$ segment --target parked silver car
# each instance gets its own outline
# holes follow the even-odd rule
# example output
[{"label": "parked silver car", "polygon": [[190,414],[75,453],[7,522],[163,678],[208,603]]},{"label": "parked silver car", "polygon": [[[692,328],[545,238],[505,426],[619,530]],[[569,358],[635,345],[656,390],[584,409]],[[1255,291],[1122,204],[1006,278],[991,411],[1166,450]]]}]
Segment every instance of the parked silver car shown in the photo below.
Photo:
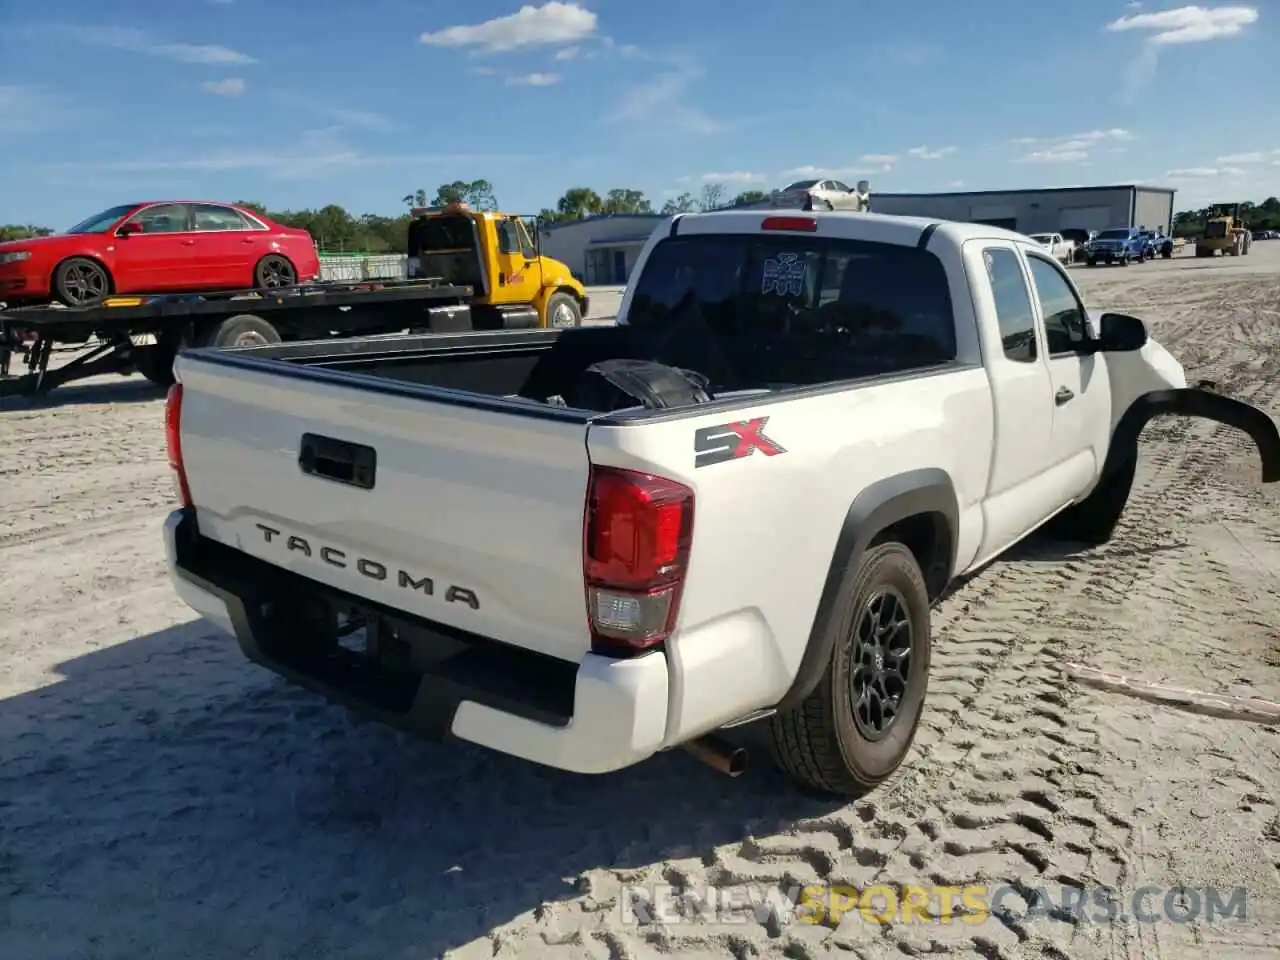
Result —
[{"label": "parked silver car", "polygon": [[799,208],[805,210],[850,210],[866,212],[870,210],[869,182],[860,180],[854,189],[837,180],[827,179],[823,180],[807,180],[795,182],[772,194],[771,200],[774,207],[787,208]]}]

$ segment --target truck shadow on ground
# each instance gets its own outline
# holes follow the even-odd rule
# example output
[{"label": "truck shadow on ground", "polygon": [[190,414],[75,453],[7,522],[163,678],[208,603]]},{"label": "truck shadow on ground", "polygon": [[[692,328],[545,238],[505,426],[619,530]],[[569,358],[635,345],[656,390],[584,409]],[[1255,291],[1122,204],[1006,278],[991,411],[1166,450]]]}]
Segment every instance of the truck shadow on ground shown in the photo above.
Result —
[{"label": "truck shadow on ground", "polygon": [[8,900],[8,932],[0,932],[0,954],[7,956],[286,956],[437,956],[541,905],[585,893],[576,878],[594,868],[641,868],[675,857],[712,857],[715,846],[780,831],[798,819],[829,813],[843,804],[806,797],[790,786],[758,752],[748,773],[734,781],[677,751],[619,773],[592,777],[557,772],[459,743],[441,746],[421,743],[377,725],[356,723],[342,710],[242,660],[235,643],[200,620],[85,655],[57,667],[58,681],[0,703],[0,888]]},{"label": "truck shadow on ground", "polygon": [[113,378],[106,381],[59,386],[43,396],[29,396],[17,395],[0,398],[0,413],[23,410],[35,410],[96,404],[111,404],[142,403],[162,401],[166,394],[166,389],[156,385],[140,376]]}]

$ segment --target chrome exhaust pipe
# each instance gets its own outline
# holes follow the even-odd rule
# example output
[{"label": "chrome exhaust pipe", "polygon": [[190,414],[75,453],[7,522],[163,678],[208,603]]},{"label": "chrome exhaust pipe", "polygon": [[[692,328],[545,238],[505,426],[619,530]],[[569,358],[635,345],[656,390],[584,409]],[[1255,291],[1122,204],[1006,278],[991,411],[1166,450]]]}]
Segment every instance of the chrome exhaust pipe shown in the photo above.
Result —
[{"label": "chrome exhaust pipe", "polygon": [[682,744],[686,752],[714,769],[731,777],[737,777],[744,773],[747,767],[748,754],[745,748],[731,744],[714,735],[708,735]]}]

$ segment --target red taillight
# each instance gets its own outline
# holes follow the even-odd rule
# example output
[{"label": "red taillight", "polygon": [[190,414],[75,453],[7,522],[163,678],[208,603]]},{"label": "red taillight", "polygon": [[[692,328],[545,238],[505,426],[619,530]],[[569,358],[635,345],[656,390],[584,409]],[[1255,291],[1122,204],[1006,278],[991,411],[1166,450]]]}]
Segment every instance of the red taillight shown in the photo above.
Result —
[{"label": "red taillight", "polygon": [[611,467],[592,467],[584,526],[584,568],[589,622],[594,650],[607,653],[637,652],[658,646],[668,637],[676,621],[692,536],[694,493],[688,486],[665,478]]},{"label": "red taillight", "polygon": [[762,230],[817,232],[818,224],[816,218],[808,217],[780,216],[765,217],[760,225]]},{"label": "red taillight", "polygon": [[181,383],[175,383],[169,388],[166,400],[165,417],[166,446],[169,465],[174,472],[175,482],[180,503],[184,509],[193,506],[184,466],[181,443],[181,411],[183,395],[183,387]]}]

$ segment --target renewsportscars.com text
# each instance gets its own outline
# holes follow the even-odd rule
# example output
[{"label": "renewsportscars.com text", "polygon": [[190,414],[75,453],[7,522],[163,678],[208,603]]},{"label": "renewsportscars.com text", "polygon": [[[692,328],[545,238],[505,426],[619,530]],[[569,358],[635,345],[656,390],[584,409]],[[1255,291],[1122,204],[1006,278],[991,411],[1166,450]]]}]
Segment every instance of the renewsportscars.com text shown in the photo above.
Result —
[{"label": "renewsportscars.com text", "polygon": [[624,885],[619,901],[623,922],[634,924],[806,923],[835,926],[849,913],[871,924],[981,924],[998,915],[1029,920],[1041,917],[1071,923],[1207,923],[1247,920],[1247,892],[1245,888],[1143,886],[1127,892],[1109,886],[1016,888],[1008,885],[906,886],[873,885],[863,888],[839,885],[780,886],[754,885],[679,887],[669,884]]}]

